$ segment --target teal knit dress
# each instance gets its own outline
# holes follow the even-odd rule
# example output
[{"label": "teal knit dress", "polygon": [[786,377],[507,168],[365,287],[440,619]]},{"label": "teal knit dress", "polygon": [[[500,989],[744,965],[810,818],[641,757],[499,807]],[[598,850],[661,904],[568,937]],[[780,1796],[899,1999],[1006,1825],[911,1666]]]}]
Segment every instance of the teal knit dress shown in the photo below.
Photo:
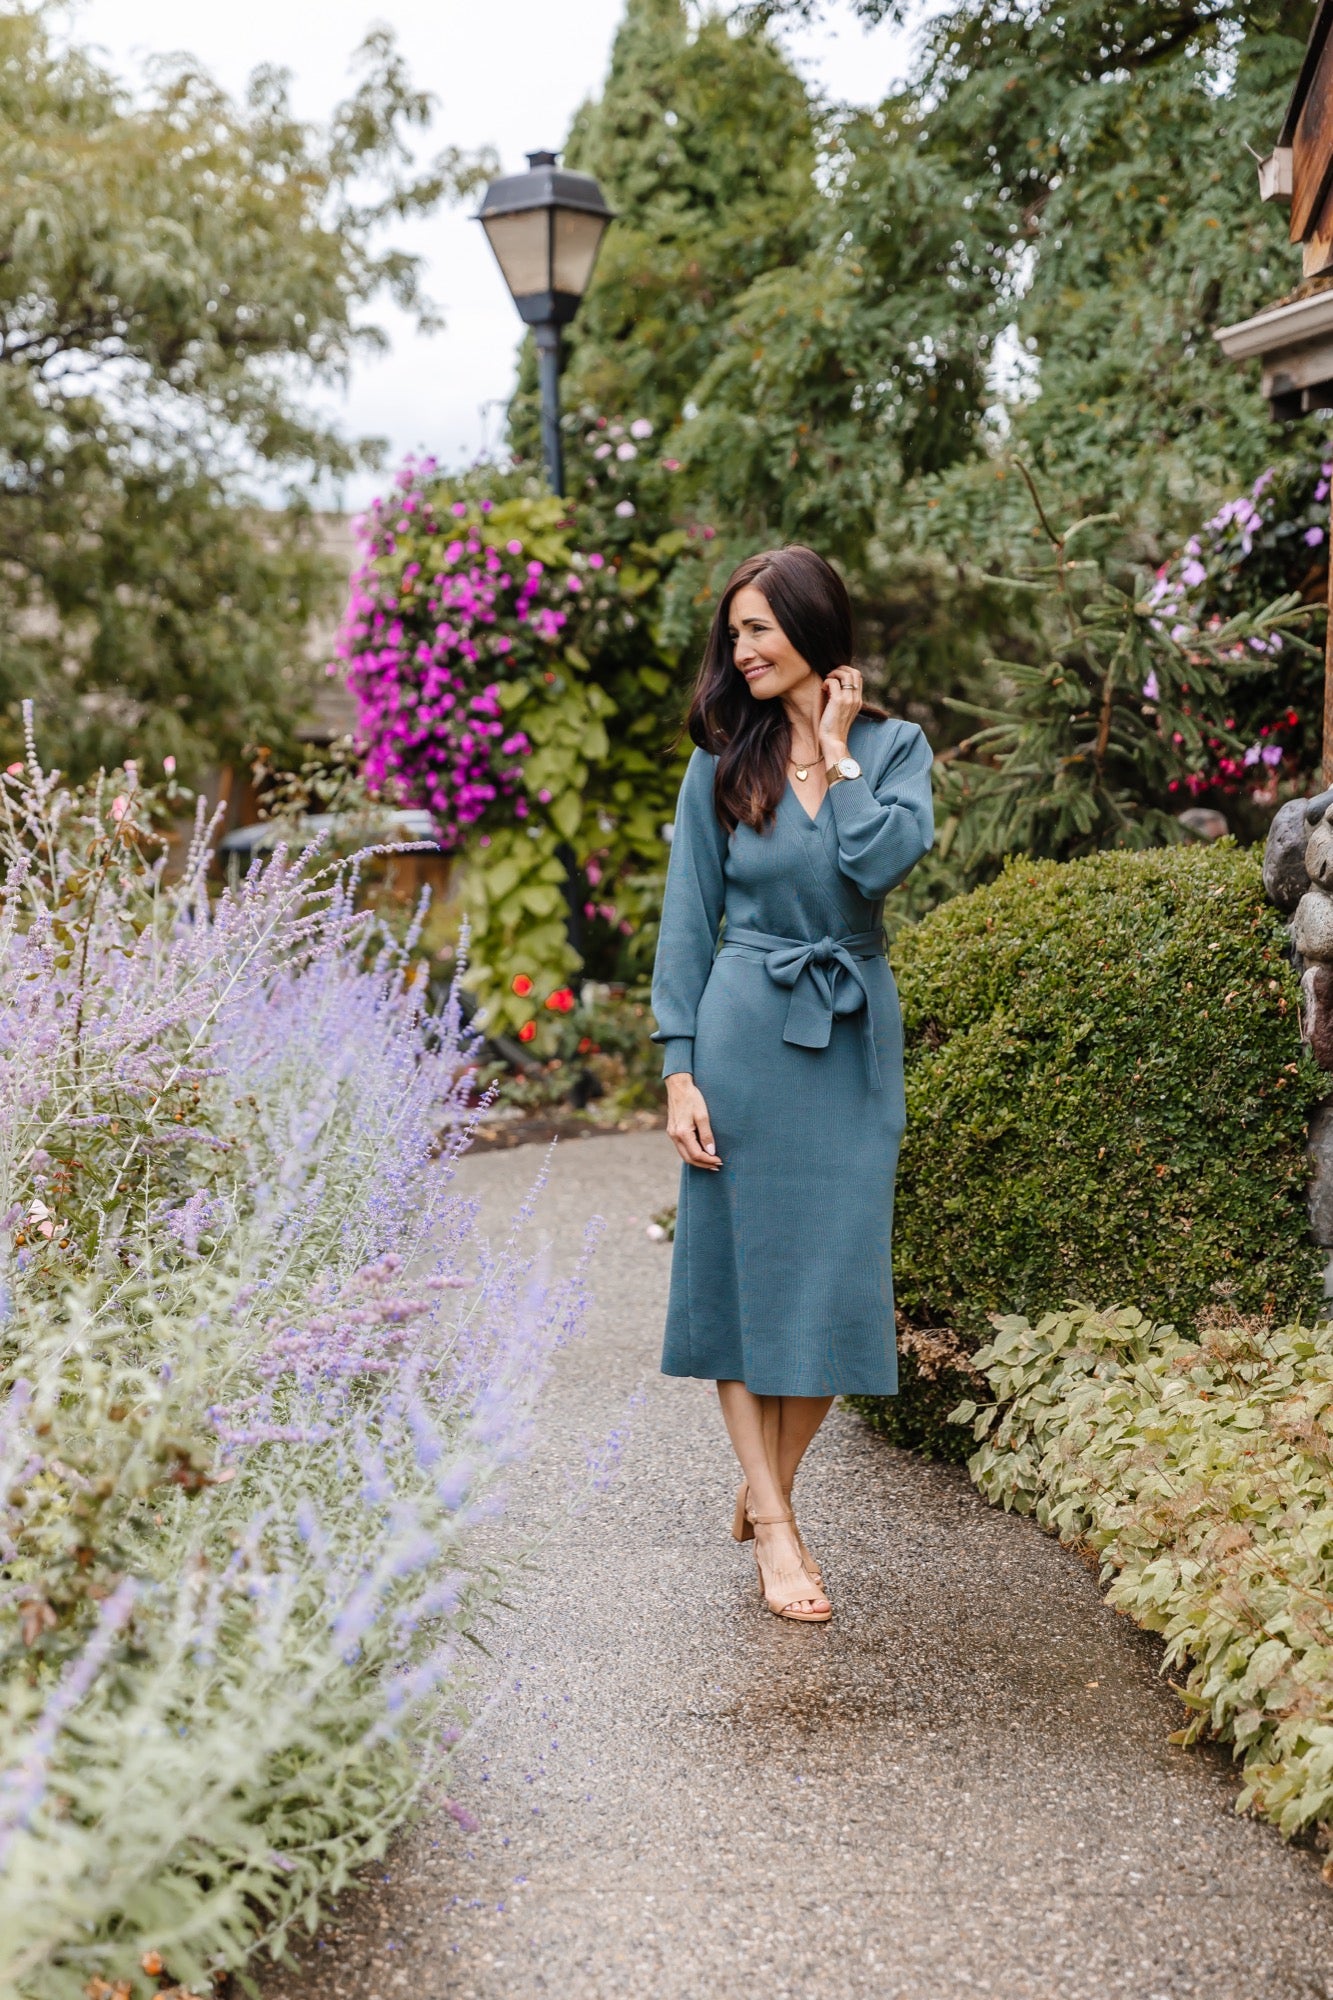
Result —
[{"label": "teal knit dress", "polygon": [[742,824],[728,837],[715,814],[712,793],[715,758],[696,747],[681,783],[651,992],[657,1040],[665,1045],[664,1076],[691,1070],[708,1107],[721,1170],[682,1167],[662,1366],[666,1374],[742,1381],[758,1395],[894,1394],[898,1385],[890,1250],[894,1180],[905,1120],[901,1021],[881,928],[883,899],[932,845],[931,751],[919,727],[858,715],[848,740],[864,776],[834,783],[811,819],[791,784],[763,834]]}]

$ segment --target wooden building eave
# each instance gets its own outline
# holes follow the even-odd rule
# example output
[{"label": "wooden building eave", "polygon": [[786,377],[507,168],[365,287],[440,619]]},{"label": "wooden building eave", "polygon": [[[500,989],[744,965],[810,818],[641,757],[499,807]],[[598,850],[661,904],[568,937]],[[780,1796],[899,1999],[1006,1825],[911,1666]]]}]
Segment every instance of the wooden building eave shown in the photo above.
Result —
[{"label": "wooden building eave", "polygon": [[1262,388],[1275,418],[1290,418],[1333,406],[1333,288],[1326,288],[1265,311],[1249,319],[1217,330],[1214,336],[1230,360],[1243,362],[1259,358],[1262,365]]},{"label": "wooden building eave", "polygon": [[1302,108],[1318,67],[1328,35],[1333,29],[1333,0],[1319,0],[1305,52],[1277,143],[1281,147],[1291,147]]}]

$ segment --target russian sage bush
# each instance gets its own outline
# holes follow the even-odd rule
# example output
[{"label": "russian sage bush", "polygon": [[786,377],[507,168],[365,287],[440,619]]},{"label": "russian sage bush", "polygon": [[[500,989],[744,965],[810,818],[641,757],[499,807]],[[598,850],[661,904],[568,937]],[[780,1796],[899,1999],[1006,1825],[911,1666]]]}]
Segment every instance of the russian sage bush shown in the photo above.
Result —
[{"label": "russian sage bush", "polygon": [[1185,1670],[1180,1692],[1191,1719],[1175,1740],[1189,1743],[1209,1734],[1233,1746],[1245,1773],[1238,1809],[1253,1808],[1289,1835],[1313,1828],[1333,1832],[1333,1324],[1287,1325],[1221,1312],[1191,1340],[1131,1309],[1102,1312],[1078,1306],[1031,1321],[1016,1315],[995,1317],[993,1337],[974,1357],[996,1400],[983,1408],[967,1400],[953,1414],[977,1440],[968,1469],[985,1495],[1097,1553],[1111,1604],[1165,1639],[1164,1671]]},{"label": "russian sage bush", "polygon": [[270,1947],[383,1844],[439,1770],[463,1715],[469,1635],[501,1584],[493,1520],[555,1346],[578,1324],[582,1276],[545,1288],[510,1240],[494,1251],[475,1236],[476,1210],[449,1189],[467,1133],[470,1045],[455,995],[432,1015],[408,947],[395,949],[356,908],[356,870],[278,851],[233,890],[209,898],[203,818],[181,873],[168,881],[134,773],[77,795],[40,771],[35,755],[0,778],[0,1910],[0,1991],[64,2000],[116,1981],[155,1991],[144,1962],[191,1986]]}]

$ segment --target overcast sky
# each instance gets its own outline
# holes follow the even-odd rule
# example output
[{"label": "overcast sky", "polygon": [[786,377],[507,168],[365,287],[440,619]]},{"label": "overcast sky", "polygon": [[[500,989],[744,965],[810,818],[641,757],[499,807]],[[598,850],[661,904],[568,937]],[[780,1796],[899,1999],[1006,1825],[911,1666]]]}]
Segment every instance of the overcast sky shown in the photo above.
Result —
[{"label": "overcast sky", "polygon": [[[495,145],[506,171],[521,167],[527,150],[561,145],[575,108],[601,85],[623,0],[386,0],[223,0],[219,6],[187,10],[176,0],[81,0],[74,18],[78,39],[98,45],[112,66],[132,79],[153,54],[186,49],[233,93],[259,63],[275,63],[290,70],[297,113],[320,119],[348,88],[348,59],[370,24],[386,21],[395,31],[415,81],[440,100],[433,144]],[[466,211],[444,209],[426,221],[398,227],[394,239],[425,256],[427,291],[444,310],[445,330],[424,338],[385,307],[376,315],[393,338],[390,355],[360,363],[347,395],[335,402],[340,423],[348,432],[388,437],[394,462],[410,450],[430,450],[447,464],[465,463],[497,441],[514,371],[518,321],[480,229]],[[789,44],[802,70],[833,98],[875,103],[905,70],[911,42],[899,29],[862,29],[844,0],[829,0],[822,22],[790,32]],[[350,484],[339,497],[346,506],[362,507],[381,482],[374,477]]]}]

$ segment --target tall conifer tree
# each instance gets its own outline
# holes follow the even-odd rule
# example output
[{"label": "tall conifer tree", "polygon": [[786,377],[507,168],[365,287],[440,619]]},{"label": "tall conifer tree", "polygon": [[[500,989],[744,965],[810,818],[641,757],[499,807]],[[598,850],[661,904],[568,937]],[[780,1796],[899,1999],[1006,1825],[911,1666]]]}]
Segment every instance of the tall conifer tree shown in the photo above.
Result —
[{"label": "tall conifer tree", "polygon": [[[711,11],[698,20],[683,0],[628,0],[603,93],[577,115],[563,156],[569,166],[596,175],[618,217],[604,245],[592,287],[567,340],[565,405],[587,404],[608,415],[650,419],[661,434],[675,423],[717,351],[735,300],[760,273],[794,264],[809,247],[816,143],[808,94],[772,36],[760,26],[737,28]],[[529,450],[534,444],[530,356],[515,414],[515,436]]]}]

